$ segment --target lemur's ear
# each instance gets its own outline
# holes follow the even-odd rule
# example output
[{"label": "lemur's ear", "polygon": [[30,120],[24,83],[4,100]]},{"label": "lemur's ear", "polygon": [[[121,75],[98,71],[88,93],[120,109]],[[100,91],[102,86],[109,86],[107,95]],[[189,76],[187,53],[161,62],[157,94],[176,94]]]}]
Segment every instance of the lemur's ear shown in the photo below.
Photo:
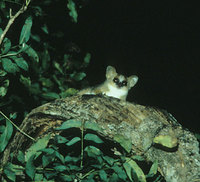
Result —
[{"label": "lemur's ear", "polygon": [[116,70],[115,68],[111,66],[107,66],[106,71],[106,78],[108,79],[113,77],[117,75]]},{"label": "lemur's ear", "polygon": [[128,87],[130,88],[134,86],[137,82],[138,80],[138,76],[134,75],[133,75],[129,77],[128,78]]}]

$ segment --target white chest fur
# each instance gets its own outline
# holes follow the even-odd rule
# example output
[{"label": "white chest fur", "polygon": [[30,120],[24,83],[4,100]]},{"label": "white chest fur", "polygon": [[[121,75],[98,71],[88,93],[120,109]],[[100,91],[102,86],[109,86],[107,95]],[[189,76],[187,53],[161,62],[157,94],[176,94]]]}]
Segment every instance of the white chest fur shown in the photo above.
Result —
[{"label": "white chest fur", "polygon": [[105,93],[107,96],[111,96],[116,98],[120,98],[119,99],[123,96],[127,96],[128,92],[128,91],[123,89],[117,88],[111,85],[108,85],[108,87],[109,91],[105,91],[107,92]]}]

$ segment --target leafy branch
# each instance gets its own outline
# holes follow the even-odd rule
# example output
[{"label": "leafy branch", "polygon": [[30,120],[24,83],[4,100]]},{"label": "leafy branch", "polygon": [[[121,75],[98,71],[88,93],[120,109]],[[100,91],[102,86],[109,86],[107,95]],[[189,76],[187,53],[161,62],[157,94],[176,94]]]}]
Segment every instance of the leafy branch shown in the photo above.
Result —
[{"label": "leafy branch", "polygon": [[26,0],[25,4],[23,5],[22,6],[18,12],[14,15],[12,15],[12,9],[10,9],[10,18],[7,25],[6,26],[6,27],[0,37],[0,45],[1,45],[7,33],[11,26],[14,22],[17,17],[21,14],[25,12],[27,10],[29,3],[30,5],[31,0]]}]

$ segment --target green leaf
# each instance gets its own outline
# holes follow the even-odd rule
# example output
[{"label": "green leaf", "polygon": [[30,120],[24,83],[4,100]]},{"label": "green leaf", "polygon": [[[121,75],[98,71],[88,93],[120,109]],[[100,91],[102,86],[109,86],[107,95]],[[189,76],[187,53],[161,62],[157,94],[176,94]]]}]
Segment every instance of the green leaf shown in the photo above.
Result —
[{"label": "green leaf", "polygon": [[131,157],[131,159],[139,161],[145,161],[144,157],[137,155],[135,155]]},{"label": "green leaf", "polygon": [[51,79],[43,77],[40,77],[39,80],[42,84],[42,86],[47,87],[52,87],[53,85],[53,81],[52,83]]},{"label": "green leaf", "polygon": [[114,136],[114,140],[120,144],[129,154],[132,148],[132,144],[131,140],[127,138],[122,135],[118,135],[120,134]]},{"label": "green leaf", "polygon": [[76,81],[80,81],[87,75],[83,72],[78,72],[80,73],[73,72],[75,73],[70,74],[70,77]]},{"label": "green leaf", "polygon": [[30,15],[25,21],[25,23],[22,28],[21,34],[20,35],[19,44],[21,44],[25,43],[29,40],[31,33],[32,22],[32,18]]},{"label": "green leaf", "polygon": [[82,122],[80,121],[72,120],[68,120],[63,123],[62,124],[60,127],[56,128],[56,130],[63,130],[71,128],[75,128],[73,127],[78,128],[80,128],[82,126]]},{"label": "green leaf", "polygon": [[9,178],[7,179],[11,179],[10,180],[15,182],[16,180],[16,175],[12,168],[13,168],[12,164],[10,163],[6,164],[6,165],[4,169],[4,174]]},{"label": "green leaf", "polygon": [[20,149],[17,156],[18,161],[22,163],[23,165],[25,162],[25,155],[24,154]]},{"label": "green leaf", "polygon": [[64,174],[61,174],[63,175],[59,177],[63,180],[60,181],[65,181],[67,182],[70,181],[68,182],[75,181],[75,179],[74,181],[72,177],[74,176],[72,174],[68,175]]},{"label": "green leaf", "polygon": [[8,73],[4,71],[5,70],[0,70],[0,77],[3,77]]},{"label": "green leaf", "polygon": [[6,58],[2,58],[2,64],[3,68],[6,72],[15,74],[18,70],[19,72],[19,69],[16,64],[11,61],[10,59]]},{"label": "green leaf", "polygon": [[0,96],[3,97],[6,95],[8,88],[9,84],[9,80],[7,79],[8,80],[4,80],[1,87],[0,88]]},{"label": "green leaf", "polygon": [[158,165],[158,160],[156,160],[152,165],[148,174],[147,177],[153,177],[156,173],[157,175]]},{"label": "green leaf", "polygon": [[115,161],[116,160],[108,156],[103,156],[103,158],[107,164],[108,163],[111,167],[114,163]]},{"label": "green leaf", "polygon": [[96,157],[102,154],[102,153],[99,149],[93,146],[88,146],[84,149],[85,153],[86,151],[89,157],[98,158]]},{"label": "green leaf", "polygon": [[13,127],[11,123],[7,120],[6,121],[6,126],[4,131],[3,132],[0,137],[0,153],[3,152],[8,143],[10,138],[11,138],[13,131]]},{"label": "green leaf", "polygon": [[113,173],[109,180],[109,182],[114,182],[119,181],[118,175],[115,173]]},{"label": "green leaf", "polygon": [[[3,31],[0,27],[0,37],[1,35],[3,32]],[[1,8],[1,7],[0,6],[0,8]]]},{"label": "green leaf", "polygon": [[44,175],[42,174],[35,173],[35,176],[34,181],[37,182],[42,181],[40,182],[46,181],[44,179]]},{"label": "green leaf", "polygon": [[55,151],[56,157],[64,164],[65,163],[65,159],[64,156],[57,151]]},{"label": "green leaf", "polygon": [[36,152],[39,152],[37,153],[37,157],[40,153],[42,153],[37,151],[44,149],[47,145],[50,139],[51,135],[47,135],[40,139],[29,148],[26,153],[25,157],[25,161],[28,161],[30,157],[34,154],[36,155]]},{"label": "green leaf", "polygon": [[69,12],[70,17],[71,16],[73,21],[76,23],[77,23],[77,19],[78,15],[76,10],[76,6],[74,2],[72,0],[68,0],[68,2],[67,6],[70,11]]},{"label": "green leaf", "polygon": [[36,168],[33,163],[34,160],[36,155],[34,154],[31,156],[30,156],[26,164],[25,169],[27,175],[33,180],[34,176],[35,176]]},{"label": "green leaf", "polygon": [[22,75],[20,75],[20,82],[25,86],[29,88],[31,86],[31,82],[30,77],[25,77]]},{"label": "green leaf", "polygon": [[114,165],[112,168],[117,174],[119,177],[121,179],[125,181],[127,181],[126,178],[127,180],[127,176],[122,167],[117,166],[119,165]]},{"label": "green leaf", "polygon": [[69,88],[60,94],[62,98],[63,98],[74,95],[79,91],[73,88]]},{"label": "green leaf", "polygon": [[14,59],[14,60],[17,65],[17,66],[26,71],[28,71],[28,65],[26,61],[21,57],[20,58]]},{"label": "green leaf", "polygon": [[63,165],[57,165],[59,166],[55,166],[54,169],[58,172],[62,172],[68,169],[67,168],[67,167]]},{"label": "green leaf", "polygon": [[107,182],[108,181],[107,178],[107,174],[104,170],[100,170],[99,173],[99,177],[100,175],[101,180]]},{"label": "green leaf", "polygon": [[27,45],[24,45],[22,49],[22,51],[28,55],[33,61],[39,62],[39,57],[35,50],[31,47]]},{"label": "green leaf", "polygon": [[89,140],[94,142],[97,143],[104,143],[97,135],[88,133],[88,135],[87,133],[84,137],[85,140]]},{"label": "green leaf", "polygon": [[43,93],[41,96],[44,98],[50,100],[48,99],[52,100],[55,99],[59,99],[60,98],[59,94],[58,94],[54,92],[49,92],[47,93]]},{"label": "green leaf", "polygon": [[63,143],[65,143],[69,140],[67,139],[66,138],[59,135],[57,135],[55,136],[55,140],[58,144]]},{"label": "green leaf", "polygon": [[[129,158],[126,158],[126,162],[123,165],[124,169],[125,169],[128,176],[131,181],[135,181],[139,180],[139,182],[146,182],[146,179],[144,174],[141,168],[138,166],[136,162]],[[136,173],[136,177],[134,178],[132,178],[132,170]]]},{"label": "green leaf", "polygon": [[82,139],[79,137],[74,137],[74,138],[65,144],[68,146],[70,146],[80,141]]},{"label": "green leaf", "polygon": [[11,41],[7,38],[5,38],[1,46],[1,54],[5,54],[10,50],[11,46]]},{"label": "green leaf", "polygon": [[97,123],[89,121],[86,121],[84,125],[85,130],[86,129],[89,129],[100,132],[104,132],[103,131],[99,126]]},{"label": "green leaf", "polygon": [[58,173],[56,172],[44,172],[44,174],[46,177],[48,179],[58,176]]},{"label": "green leaf", "polygon": [[51,154],[50,155],[54,153],[56,151],[54,149],[50,148],[46,148],[39,150],[47,154]]},{"label": "green leaf", "polygon": [[42,156],[42,166],[45,167],[51,163],[53,160],[54,162],[55,156],[55,151],[54,153],[45,155]]},{"label": "green leaf", "polygon": [[79,167],[79,166],[71,164],[68,164],[70,170],[80,171],[82,168]]},{"label": "green leaf", "polygon": [[70,162],[76,163],[77,162],[80,160],[80,157],[72,157],[68,155],[65,157],[65,162],[69,163]]}]

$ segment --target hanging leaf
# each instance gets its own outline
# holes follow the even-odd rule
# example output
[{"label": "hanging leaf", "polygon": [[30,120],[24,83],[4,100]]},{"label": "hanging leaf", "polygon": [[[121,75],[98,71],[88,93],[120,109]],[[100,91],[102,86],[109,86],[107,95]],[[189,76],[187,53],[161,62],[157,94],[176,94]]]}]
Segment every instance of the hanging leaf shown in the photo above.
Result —
[{"label": "hanging leaf", "polygon": [[22,28],[21,34],[20,35],[19,44],[21,44],[25,43],[29,40],[31,33],[32,22],[32,18],[30,15],[25,21],[25,23],[23,27]]},{"label": "hanging leaf", "polygon": [[10,59],[6,58],[2,58],[2,64],[3,68],[6,72],[15,74],[18,70],[19,72],[19,69],[16,64],[11,61]]},{"label": "hanging leaf", "polygon": [[3,152],[8,143],[10,138],[11,138],[13,131],[13,127],[11,123],[7,120],[6,121],[6,126],[4,131],[3,132],[0,137],[0,153]]}]

